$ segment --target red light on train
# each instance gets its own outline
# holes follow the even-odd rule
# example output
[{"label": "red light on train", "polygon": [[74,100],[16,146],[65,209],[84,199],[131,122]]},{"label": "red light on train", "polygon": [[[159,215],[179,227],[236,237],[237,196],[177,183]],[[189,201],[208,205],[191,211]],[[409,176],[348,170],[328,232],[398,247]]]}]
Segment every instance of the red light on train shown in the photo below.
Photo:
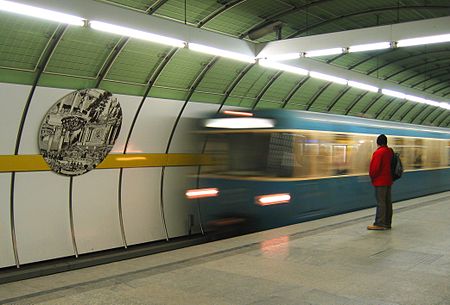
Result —
[{"label": "red light on train", "polygon": [[188,199],[206,198],[209,197],[217,197],[219,193],[218,189],[216,188],[204,188],[202,189],[195,189],[187,190],[185,194]]},{"label": "red light on train", "polygon": [[239,116],[252,117],[253,115],[254,114],[249,112],[233,111],[229,110],[225,110],[224,112],[223,110],[223,113],[228,115]]},{"label": "red light on train", "polygon": [[286,193],[281,193],[283,194],[276,194],[264,195],[255,197],[255,201],[257,205],[263,206],[287,203],[289,202],[291,198],[290,194]]}]

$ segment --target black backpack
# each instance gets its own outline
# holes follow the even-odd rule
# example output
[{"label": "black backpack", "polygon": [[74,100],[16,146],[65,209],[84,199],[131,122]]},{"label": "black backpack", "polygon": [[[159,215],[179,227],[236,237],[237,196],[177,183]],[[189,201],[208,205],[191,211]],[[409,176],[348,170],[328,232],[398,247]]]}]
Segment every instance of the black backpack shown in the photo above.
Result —
[{"label": "black backpack", "polygon": [[393,156],[391,160],[391,174],[394,181],[400,178],[402,178],[401,177],[403,173],[403,166],[400,158],[400,154],[399,153],[395,153],[392,149],[393,155]]}]

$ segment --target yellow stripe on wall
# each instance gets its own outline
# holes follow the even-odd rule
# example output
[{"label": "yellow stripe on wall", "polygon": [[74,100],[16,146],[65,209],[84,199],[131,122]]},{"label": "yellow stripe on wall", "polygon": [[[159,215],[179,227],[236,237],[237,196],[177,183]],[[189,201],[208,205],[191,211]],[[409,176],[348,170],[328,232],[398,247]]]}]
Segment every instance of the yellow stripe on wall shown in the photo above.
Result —
[{"label": "yellow stripe on wall", "polygon": [[[212,160],[208,155],[202,154],[183,154],[111,154],[106,157],[104,161],[99,164],[96,168],[101,169],[126,168],[153,167],[170,166],[192,166],[212,164]],[[48,171],[50,170],[50,168],[41,155],[0,155],[0,172]]]}]

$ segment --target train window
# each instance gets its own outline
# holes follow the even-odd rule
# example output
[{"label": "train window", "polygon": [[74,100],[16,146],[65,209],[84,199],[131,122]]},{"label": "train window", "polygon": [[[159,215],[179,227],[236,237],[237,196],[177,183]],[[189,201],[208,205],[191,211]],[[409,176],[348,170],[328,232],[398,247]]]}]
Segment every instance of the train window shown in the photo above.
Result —
[{"label": "train window", "polygon": [[446,153],[447,157],[447,166],[450,166],[450,141],[448,141],[447,150],[447,155]]},{"label": "train window", "polygon": [[296,136],[290,133],[273,133],[249,132],[241,133],[209,134],[206,153],[212,153],[215,159],[219,161],[217,165],[208,168],[202,173],[212,173],[225,175],[238,176],[259,177],[263,176],[274,177],[291,177],[294,161],[294,144]]}]

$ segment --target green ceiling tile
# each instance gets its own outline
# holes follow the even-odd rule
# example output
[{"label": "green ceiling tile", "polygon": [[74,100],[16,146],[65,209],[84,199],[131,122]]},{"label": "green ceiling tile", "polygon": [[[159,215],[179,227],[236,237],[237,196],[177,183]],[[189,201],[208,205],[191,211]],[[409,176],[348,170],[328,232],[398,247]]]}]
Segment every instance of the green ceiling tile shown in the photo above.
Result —
[{"label": "green ceiling tile", "polygon": [[108,81],[103,81],[99,87],[101,89],[103,89],[111,92],[114,94],[122,94],[138,96],[142,97],[144,95],[145,91],[145,86],[134,85],[130,84],[126,84]]},{"label": "green ceiling tile", "polygon": [[260,102],[258,103],[256,108],[259,109],[277,109],[281,108],[282,104],[280,102],[264,100],[260,100]]},{"label": "green ceiling tile", "polygon": [[95,86],[96,81],[94,80],[86,79],[82,78],[59,75],[45,74],[45,73],[40,76],[39,82],[39,86],[52,87],[58,88],[73,89],[91,88]]},{"label": "green ceiling tile", "polygon": [[152,72],[157,68],[160,63],[171,49],[172,48],[163,45],[140,41],[131,38],[117,57],[106,76],[106,79],[139,84],[146,84],[151,76]]},{"label": "green ceiling tile", "polygon": [[205,28],[225,33],[233,36],[237,36],[250,29],[256,24],[263,21],[264,18],[288,8],[289,6],[282,2],[276,3],[279,5],[273,5],[273,0],[260,0],[258,1],[244,1],[210,21],[205,27]]},{"label": "green ceiling tile", "polygon": [[147,96],[154,97],[167,99],[180,100],[185,100],[189,91],[175,88],[169,88],[154,86],[150,91],[149,95]]},{"label": "green ceiling tile", "polygon": [[156,11],[155,15],[175,20],[182,22],[186,21],[189,24],[197,24],[201,20],[210,14],[211,12],[220,7],[220,6],[216,1],[210,0],[191,0],[187,1],[183,0],[172,0],[168,1]]},{"label": "green ceiling tile", "polygon": [[363,110],[365,109],[367,105],[371,103],[371,102],[374,98],[378,97],[378,94],[367,94],[359,100],[350,110],[349,115],[352,115],[357,116],[361,115]]},{"label": "green ceiling tile", "polygon": [[56,49],[50,59],[49,63],[46,68],[46,72],[89,78],[96,78],[103,65],[121,36],[107,34],[86,28],[78,28],[70,27],[63,36]]},{"label": "green ceiling tile", "polygon": [[309,78],[306,83],[304,83],[302,87],[293,95],[288,104],[297,105],[297,107],[303,107],[303,106],[308,104],[308,103],[316,92],[325,84],[323,81],[312,78]]},{"label": "green ceiling tile", "polygon": [[164,71],[157,80],[155,84],[157,86],[184,90],[188,90],[207,64],[211,61],[212,57],[204,54],[194,52],[184,49],[180,49],[164,69]]},{"label": "green ceiling tile", "polygon": [[99,2],[107,3],[119,6],[128,8],[145,12],[150,6],[158,1],[159,0],[96,0]]},{"label": "green ceiling tile", "polygon": [[259,94],[264,87],[270,80],[271,78],[278,71],[274,70],[265,68],[258,65],[256,65],[251,69],[249,70],[236,87],[233,91],[233,95],[238,96],[248,97],[253,99]]},{"label": "green ceiling tile", "polygon": [[21,71],[6,69],[0,68],[0,82],[21,84],[32,85],[36,76],[36,73],[25,71]]},{"label": "green ceiling tile", "polygon": [[237,78],[239,74],[248,64],[224,58],[220,58],[211,69],[207,72],[205,76],[197,88],[198,91],[202,91],[215,93],[219,93],[221,94],[225,92],[233,81],[233,80]]},{"label": "green ceiling tile", "polygon": [[17,69],[23,69],[33,71],[38,63],[40,57],[57,26],[57,24],[49,22],[45,22],[32,18],[18,17],[14,14],[0,12],[0,67],[7,67]]},{"label": "green ceiling tile", "polygon": [[[359,96],[364,94],[367,91],[357,89],[355,88],[356,89],[351,89],[346,92],[336,103],[332,108],[330,112],[340,114],[345,114],[345,113],[351,105]],[[366,94],[364,95],[375,95],[375,93],[370,93],[370,92]]]},{"label": "green ceiling tile", "polygon": [[226,101],[225,104],[227,106],[234,106],[248,108],[250,109],[254,104],[255,103],[255,99],[246,97],[235,96],[231,95]]},{"label": "green ceiling tile", "polygon": [[222,102],[223,96],[224,95],[220,95],[204,92],[195,92],[192,96],[190,100],[191,101],[195,102],[210,103],[215,104],[219,104]]},{"label": "green ceiling tile", "polygon": [[301,76],[286,72],[285,72],[278,77],[278,78],[266,92],[263,97],[264,100],[273,101],[277,102],[282,103],[292,89],[301,81],[305,78]]}]

